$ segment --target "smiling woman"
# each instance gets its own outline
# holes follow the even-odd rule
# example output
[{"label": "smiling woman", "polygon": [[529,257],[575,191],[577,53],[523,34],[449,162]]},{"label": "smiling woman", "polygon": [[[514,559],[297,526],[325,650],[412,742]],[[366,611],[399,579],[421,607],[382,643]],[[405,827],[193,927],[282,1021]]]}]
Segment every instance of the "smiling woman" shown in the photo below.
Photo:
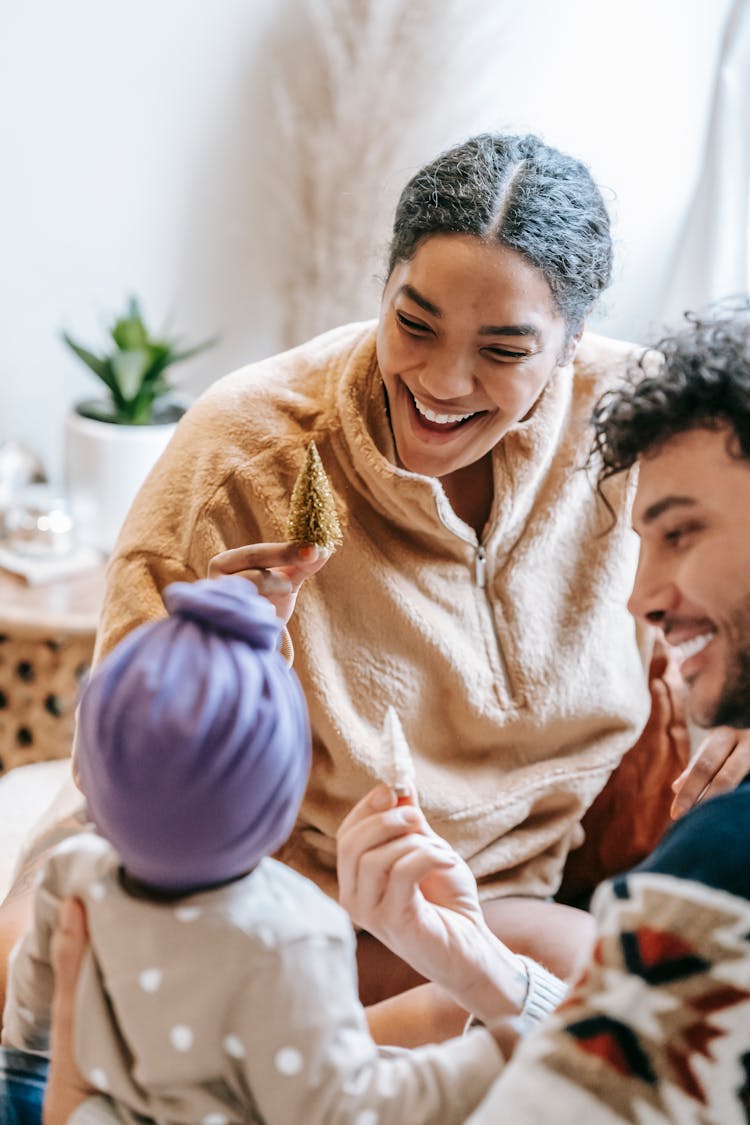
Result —
[{"label": "smiling woman", "polygon": [[389,416],[399,461],[409,471],[439,478],[457,513],[480,534],[490,512],[493,493],[491,452],[511,427],[526,417],[554,372],[571,349],[564,319],[555,305],[544,275],[517,252],[501,244],[481,242],[473,235],[434,235],[419,244],[412,258],[396,265],[385,287],[377,338],[378,361],[388,400]]},{"label": "smiling woman", "polygon": [[[580,819],[645,723],[650,701],[634,628],[625,608],[635,561],[635,542],[626,519],[604,537],[607,517],[580,466],[585,459],[592,404],[622,373],[630,348],[583,333],[584,320],[611,276],[611,246],[606,208],[585,166],[531,136],[483,135],[442,154],[407,183],[398,206],[379,323],[349,325],[218,381],[187,413],[166,453],[137,498],[112,557],[98,640],[99,657],[139,624],[164,613],[161,592],[170,581],[241,572],[269,597],[288,626],[286,643],[307,696],[314,742],[312,774],[299,819],[280,857],[335,895],[336,831],[347,812],[390,767],[381,733],[387,708],[393,705],[414,754],[418,799],[431,826],[457,848],[479,880],[489,923],[515,947],[565,976],[591,931],[587,915],[544,901],[557,890],[568,851],[581,840]],[[331,555],[284,542],[291,489],[310,438],[315,440],[341,516],[344,543]],[[417,977],[360,935],[362,993],[369,1001],[398,991]],[[613,503],[624,512],[625,483],[614,487]],[[403,1031],[403,1024],[381,1028],[391,1042]],[[423,1038],[438,1033],[425,1023]]]}]

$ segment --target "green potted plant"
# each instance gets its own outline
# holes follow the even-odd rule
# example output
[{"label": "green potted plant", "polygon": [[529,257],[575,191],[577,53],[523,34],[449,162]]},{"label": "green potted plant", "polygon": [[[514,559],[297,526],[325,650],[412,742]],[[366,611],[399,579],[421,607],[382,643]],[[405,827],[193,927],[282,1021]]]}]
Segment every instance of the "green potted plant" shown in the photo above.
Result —
[{"label": "green potted plant", "polygon": [[64,332],[62,339],[73,352],[102,383],[107,393],[102,397],[83,400],[73,405],[66,422],[65,461],[65,485],[80,540],[110,552],[128,509],[141,484],[167,444],[186,406],[176,396],[166,374],[169,368],[211,346],[213,339],[185,349],[176,338],[152,335],[145,323],[137,298],[130,299],[124,313],[116,318],[109,329],[111,344],[100,354],[88,349]]}]

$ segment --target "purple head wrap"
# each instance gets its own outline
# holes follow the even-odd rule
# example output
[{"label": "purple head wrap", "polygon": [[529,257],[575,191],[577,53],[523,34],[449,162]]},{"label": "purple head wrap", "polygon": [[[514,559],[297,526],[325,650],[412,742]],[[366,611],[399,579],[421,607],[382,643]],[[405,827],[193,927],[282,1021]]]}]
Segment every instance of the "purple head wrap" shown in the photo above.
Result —
[{"label": "purple head wrap", "polygon": [[280,846],[291,832],[307,783],[311,750],[307,709],[298,679],[276,650],[281,627],[272,607],[245,578],[233,577],[170,585],[163,593],[169,617],[142,626],[123,640],[93,673],[81,697],[77,733],[78,766],[89,813],[99,832],[114,845],[128,873],[151,886],[177,891],[217,883],[244,872]]}]

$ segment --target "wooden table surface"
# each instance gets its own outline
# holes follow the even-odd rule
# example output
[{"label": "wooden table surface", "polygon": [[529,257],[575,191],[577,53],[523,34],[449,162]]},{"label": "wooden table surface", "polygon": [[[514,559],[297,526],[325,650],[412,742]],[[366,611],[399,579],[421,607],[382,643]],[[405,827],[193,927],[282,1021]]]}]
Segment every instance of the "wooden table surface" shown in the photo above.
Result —
[{"label": "wooden table surface", "polygon": [[47,635],[59,632],[74,635],[95,633],[104,589],[104,562],[94,568],[44,584],[30,585],[25,580],[6,571],[0,569],[0,633],[5,629],[17,634]]}]

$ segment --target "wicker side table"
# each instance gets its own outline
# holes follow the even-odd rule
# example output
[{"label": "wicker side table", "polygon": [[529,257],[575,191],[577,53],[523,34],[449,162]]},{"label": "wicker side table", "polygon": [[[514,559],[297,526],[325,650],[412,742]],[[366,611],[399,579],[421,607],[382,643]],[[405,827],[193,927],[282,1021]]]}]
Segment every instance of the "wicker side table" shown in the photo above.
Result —
[{"label": "wicker side table", "polygon": [[78,687],[89,666],[103,592],[104,565],[89,571],[42,586],[32,587],[10,574],[0,571],[0,774],[19,765],[65,757],[70,754]]}]

